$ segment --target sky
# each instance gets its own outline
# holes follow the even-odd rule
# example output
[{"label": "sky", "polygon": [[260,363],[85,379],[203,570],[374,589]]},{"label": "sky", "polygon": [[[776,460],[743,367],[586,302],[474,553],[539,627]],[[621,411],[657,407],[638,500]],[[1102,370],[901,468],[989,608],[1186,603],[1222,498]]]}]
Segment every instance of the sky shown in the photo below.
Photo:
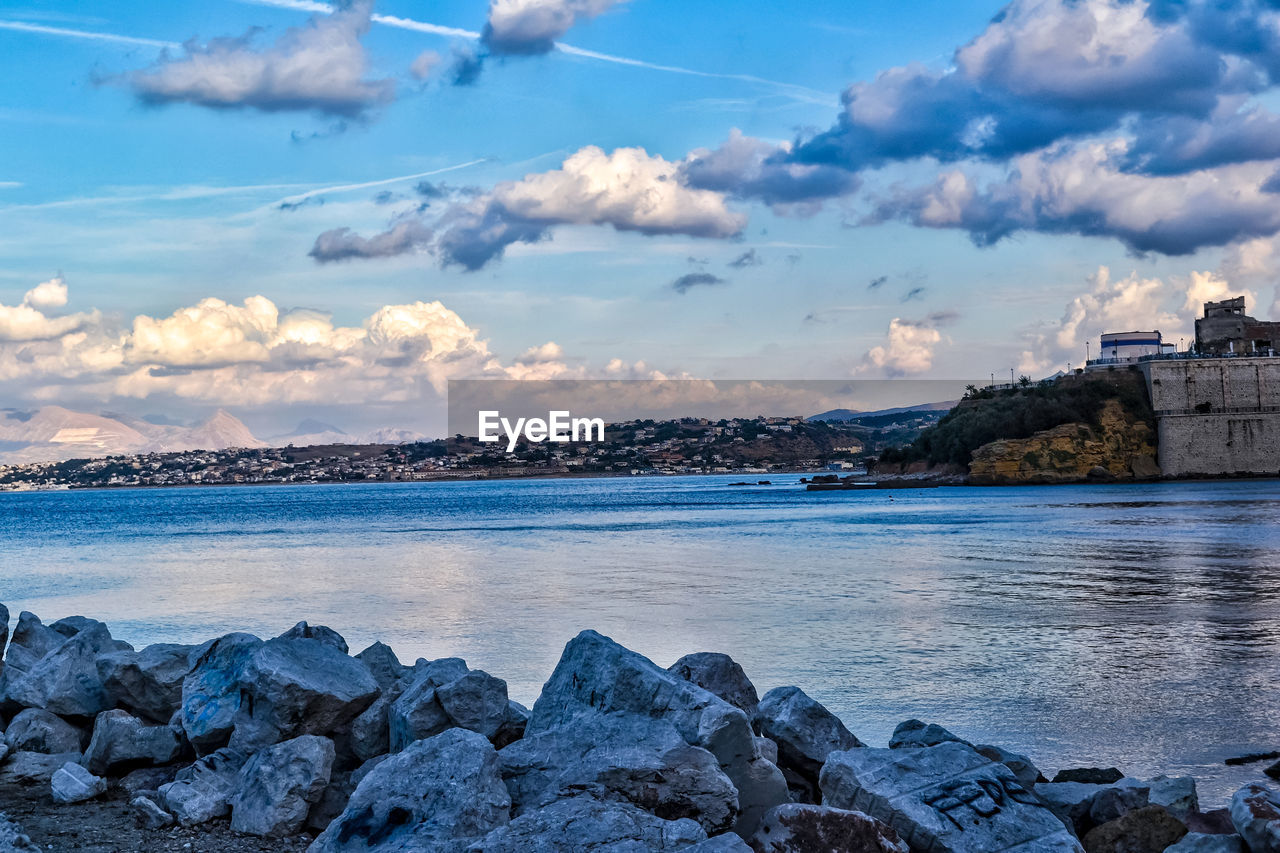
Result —
[{"label": "sky", "polygon": [[1081,363],[1101,332],[1156,328],[1185,345],[1202,301],[1244,293],[1255,316],[1277,317],[1274,270],[1280,229],[1279,4],[1271,0],[1068,0],[869,2],[691,4],[664,0],[385,0],[332,5],[306,0],[81,3],[16,0],[0,10],[0,408],[47,405],[194,420],[223,407],[266,435],[313,417],[352,431],[392,426],[432,432],[449,378],[943,379],[1020,373],[1038,377]]}]

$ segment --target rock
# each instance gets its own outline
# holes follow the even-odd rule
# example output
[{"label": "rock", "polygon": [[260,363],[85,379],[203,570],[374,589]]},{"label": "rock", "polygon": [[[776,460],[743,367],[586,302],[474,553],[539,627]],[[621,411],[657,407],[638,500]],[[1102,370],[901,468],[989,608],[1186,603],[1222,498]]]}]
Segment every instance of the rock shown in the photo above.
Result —
[{"label": "rock", "polygon": [[9,629],[8,625],[10,616],[8,609],[2,604],[0,604],[0,658],[2,658],[7,644],[9,633]]},{"label": "rock", "polygon": [[164,785],[173,781],[179,768],[172,767],[155,767],[139,768],[128,773],[116,782],[116,786],[132,799],[143,792],[157,792]]},{"label": "rock", "polygon": [[509,710],[506,683],[482,671],[468,669],[462,659],[448,658],[420,664],[401,694],[391,705],[388,712],[390,747],[393,752],[400,751],[413,741],[432,736],[455,726],[480,733],[493,740],[506,721]]},{"label": "rock", "polygon": [[163,805],[184,826],[200,824],[227,814],[230,809],[230,800],[236,789],[240,770],[246,762],[247,756],[235,750],[225,747],[199,759],[193,764],[177,773],[173,782],[161,786],[159,791],[163,798]]},{"label": "rock", "polygon": [[1104,785],[1116,783],[1124,778],[1124,774],[1116,768],[1075,768],[1061,770],[1053,777],[1052,782],[1056,783],[1067,782],[1073,782]]},{"label": "rock", "polygon": [[1228,808],[1220,808],[1201,812],[1194,812],[1188,815],[1185,821],[1191,833],[1214,834],[1232,834],[1236,831]]},{"label": "rock", "polygon": [[466,839],[478,839],[508,822],[511,800],[500,774],[497,752],[483,735],[455,727],[433,737],[414,742],[403,751],[382,761],[359,783],[345,810],[316,840],[309,853],[365,853],[412,850],[416,853],[451,853],[462,848]]},{"label": "rock", "polygon": [[71,638],[82,632],[91,628],[100,627],[106,628],[105,624],[97,620],[82,616],[75,615],[60,619],[52,623],[47,627],[66,638]]},{"label": "rock", "polygon": [[1090,817],[1090,812],[1094,799],[1104,787],[1099,785],[1077,782],[1053,782],[1037,784],[1034,789],[1035,796],[1060,819],[1064,825],[1078,836],[1082,836],[1094,825]]},{"label": "rock", "polygon": [[1083,842],[1086,853],[1160,853],[1187,834],[1187,827],[1161,806],[1150,805],[1127,813],[1121,817],[1093,828],[1085,835]]},{"label": "rock", "polygon": [[66,764],[80,761],[81,755],[78,751],[51,755],[32,752],[13,752],[0,769],[0,784],[18,784],[22,785],[41,784],[48,784],[56,771]]},{"label": "rock", "polygon": [[232,633],[208,642],[196,648],[190,653],[191,670],[183,680],[181,716],[182,726],[187,737],[198,753],[210,752],[226,744],[234,728],[241,702],[240,679],[242,671],[255,650],[262,645],[262,641],[250,634]]},{"label": "rock", "polygon": [[307,814],[307,827],[318,833],[322,831],[345,810],[351,796],[365,776],[390,756],[382,755],[367,761],[353,771],[335,771],[320,798]]},{"label": "rock", "polygon": [[1148,454],[1135,454],[1130,461],[1130,470],[1135,479],[1142,480],[1159,479],[1162,475],[1162,471],[1154,457]]},{"label": "rock", "polygon": [[757,692],[740,665],[727,655],[709,652],[688,654],[675,662],[667,671],[707,690],[732,705],[741,709],[750,717],[754,716],[759,700]]},{"label": "rock", "polygon": [[7,692],[8,699],[25,707],[41,708],[62,716],[77,717],[92,717],[109,706],[108,696],[97,674],[96,657],[100,652],[117,650],[108,629],[99,622],[72,636],[39,660],[25,673],[8,683]]},{"label": "rock", "polygon": [[177,734],[169,725],[150,725],[122,710],[104,711],[96,717],[92,738],[84,756],[83,763],[91,772],[101,775],[117,775],[121,772],[141,766],[163,765],[176,760],[181,754],[182,746]]},{"label": "rock", "polygon": [[33,853],[41,849],[23,832],[22,827],[2,812],[0,812],[0,853]]},{"label": "rock", "polygon": [[334,743],[327,738],[313,735],[304,735],[267,748],[254,755],[240,771],[236,792],[231,799],[231,827],[234,831],[256,836],[277,838],[299,832],[305,824],[310,807],[318,802],[330,780],[335,754]]},{"label": "rock", "polygon": [[672,724],[686,742],[709,750],[739,791],[740,818],[734,830],[744,837],[752,834],[766,810],[789,800],[785,780],[778,768],[761,756],[747,714],[706,690],[667,672],[642,656],[593,631],[584,631],[570,641],[532,710],[525,737],[567,724],[580,714],[621,711],[660,718]]},{"label": "rock", "polygon": [[[1149,803],[1164,806],[1172,815],[1185,823],[1190,816],[1199,812],[1199,803],[1195,779],[1191,777],[1172,777],[1161,775],[1137,784],[1149,787]],[[1131,780],[1125,779],[1120,784],[1127,783]]]},{"label": "rock", "polygon": [[1116,820],[1130,812],[1145,808],[1149,803],[1150,788],[1143,786],[1117,784],[1101,788],[1092,799],[1089,810],[1089,819],[1096,826]]},{"label": "rock", "polygon": [[130,805],[138,825],[144,828],[154,830],[162,829],[172,825],[175,821],[174,817],[148,797],[138,796],[130,800]]},{"label": "rock", "polygon": [[895,729],[889,742],[889,748],[913,748],[933,746],[945,742],[956,742],[971,746],[971,744],[955,735],[943,727],[933,724],[928,724],[916,719],[910,719],[898,725]]},{"label": "rock", "polygon": [[513,813],[518,816],[542,808],[557,800],[586,793],[600,800],[624,800],[669,821],[687,817],[698,822],[710,835],[732,828],[738,815],[738,794],[711,752],[688,744],[668,722],[624,712],[602,715],[587,715],[568,725],[533,734],[503,749],[499,754],[502,775],[513,802]]},{"label": "rock", "polygon": [[35,614],[22,610],[12,634],[5,658],[6,670],[11,669],[18,673],[25,673],[41,659],[62,644],[66,638],[57,632],[43,625]]},{"label": "rock", "polygon": [[779,752],[777,743],[768,737],[758,736],[755,741],[763,758],[777,765]]},{"label": "rock", "polygon": [[247,712],[248,720],[236,719],[237,738],[251,731],[247,745],[262,746],[304,735],[325,735],[352,721],[375,700],[379,692],[378,685],[365,666],[327,642],[315,639],[274,639],[254,648],[243,667],[239,682],[242,695],[250,701],[240,710]]},{"label": "rock", "polygon": [[168,721],[181,706],[183,681],[190,668],[190,656],[195,647],[189,645],[167,644],[153,644],[139,651],[121,651],[100,655],[97,660],[98,675],[108,695],[110,704],[157,723]]},{"label": "rock", "polygon": [[500,749],[524,737],[530,714],[529,710],[513,700],[509,700],[504,718],[496,734],[492,740],[496,748]]},{"label": "rock", "polygon": [[753,853],[810,853],[814,851],[839,851],[843,853],[909,853],[907,846],[889,826],[860,812],[807,804],[784,804],[771,809],[765,816],[750,843]]},{"label": "rock", "polygon": [[1041,772],[1027,756],[1012,752],[997,746],[989,745],[975,745],[975,750],[985,757],[1003,764],[1011,770],[1020,783],[1029,790],[1043,779]]},{"label": "rock", "polygon": [[367,667],[381,689],[385,691],[407,674],[410,669],[401,664],[391,647],[379,641],[374,643],[354,657],[359,660]]},{"label": "rock", "polygon": [[962,743],[945,742],[936,746],[912,749],[857,749],[830,754],[819,778],[825,806],[861,811],[891,826],[914,851],[961,851],[978,853],[1019,847],[1037,852],[1064,851],[1079,852],[1079,844],[1059,819],[1019,783],[1005,765],[992,762]]},{"label": "rock", "polygon": [[1196,833],[1192,832],[1186,835],[1179,841],[1166,849],[1164,853],[1249,853],[1239,835],[1233,834],[1228,835]]},{"label": "rock", "polygon": [[697,823],[687,819],[667,821],[625,803],[605,802],[583,796],[556,802],[544,808],[521,816],[466,848],[467,853],[560,853],[571,850],[575,853],[660,853],[688,850],[690,844],[707,840],[705,833]]},{"label": "rock", "polygon": [[106,780],[91,773],[79,763],[67,762],[53,774],[50,781],[52,798],[55,802],[65,804],[83,802],[105,793],[107,786]]},{"label": "rock", "polygon": [[776,743],[778,764],[783,770],[794,795],[798,793],[804,802],[816,802],[818,798],[818,777],[823,763],[831,752],[863,747],[863,743],[847,729],[837,717],[796,686],[774,688],[760,700],[754,723],[761,734]]},{"label": "rock", "polygon": [[8,746],[0,740],[0,764],[2,764],[9,754],[10,750]]},{"label": "rock", "polygon": [[339,651],[344,655],[348,654],[349,648],[344,638],[337,632],[325,626],[311,626],[307,621],[301,621],[275,639],[281,640],[298,639],[313,639],[331,646]]},{"label": "rock", "polygon": [[681,853],[753,853],[752,848],[735,833],[728,833],[716,836],[681,849]]},{"label": "rock", "polygon": [[1280,794],[1263,783],[1252,783],[1243,787],[1233,795],[1229,808],[1232,824],[1251,853],[1280,853]]},{"label": "rock", "polygon": [[79,752],[84,748],[85,740],[84,730],[65,721],[53,713],[38,708],[28,708],[18,713],[11,721],[4,735],[4,741],[12,752],[32,752],[48,754]]}]

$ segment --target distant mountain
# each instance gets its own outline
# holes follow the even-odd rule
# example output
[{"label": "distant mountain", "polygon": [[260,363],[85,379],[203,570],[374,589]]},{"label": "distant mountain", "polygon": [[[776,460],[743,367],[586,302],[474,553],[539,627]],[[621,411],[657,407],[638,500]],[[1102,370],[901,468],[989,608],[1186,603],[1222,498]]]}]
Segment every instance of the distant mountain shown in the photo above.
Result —
[{"label": "distant mountain", "polygon": [[429,440],[424,434],[411,430],[399,428],[382,428],[359,434],[349,433],[336,426],[312,419],[305,419],[293,432],[271,437],[272,446],[284,446],[291,445],[298,447],[338,444],[401,444]]},{"label": "distant mountain", "polygon": [[11,464],[182,450],[220,450],[233,447],[261,448],[269,445],[253,436],[244,423],[221,409],[204,422],[191,426],[160,424],[123,415],[98,415],[74,411],[58,406],[47,406],[33,412],[0,409],[0,463]]},{"label": "distant mountain", "polygon": [[810,416],[805,419],[811,421],[847,421],[855,418],[872,417],[920,411],[946,411],[955,407],[959,401],[953,400],[925,403],[903,407],[897,407],[878,410],[864,411],[845,409],[836,409]]}]

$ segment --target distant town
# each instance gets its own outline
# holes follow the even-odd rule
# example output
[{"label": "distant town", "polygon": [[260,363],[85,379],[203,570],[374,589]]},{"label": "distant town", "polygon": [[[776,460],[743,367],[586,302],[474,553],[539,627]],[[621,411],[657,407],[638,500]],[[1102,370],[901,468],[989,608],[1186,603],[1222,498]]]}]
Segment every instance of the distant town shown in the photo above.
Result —
[{"label": "distant town", "polygon": [[154,452],[52,462],[0,465],[0,490],[14,490],[215,485],[461,480],[559,476],[636,476],[721,473],[759,475],[788,472],[859,471],[864,458],[884,448],[908,443],[946,413],[942,408],[869,415],[850,412],[837,419],[815,421],[796,416],[723,419],[638,420],[608,425],[604,442],[550,445],[522,443],[510,454],[465,437],[400,444],[348,444]]}]

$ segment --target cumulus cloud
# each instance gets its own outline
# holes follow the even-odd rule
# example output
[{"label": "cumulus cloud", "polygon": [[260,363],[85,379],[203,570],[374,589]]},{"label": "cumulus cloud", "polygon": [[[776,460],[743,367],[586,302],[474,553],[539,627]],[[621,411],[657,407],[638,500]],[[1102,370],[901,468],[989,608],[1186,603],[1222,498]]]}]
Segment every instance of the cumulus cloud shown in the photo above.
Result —
[{"label": "cumulus cloud", "polygon": [[713,286],[727,284],[726,280],[711,273],[690,273],[680,276],[670,286],[678,293],[683,294],[696,287]]},{"label": "cumulus cloud", "polygon": [[54,278],[39,284],[24,294],[23,304],[40,311],[64,307],[68,301],[68,288],[64,280],[60,275]]},{"label": "cumulus cloud", "polygon": [[627,0],[491,0],[482,37],[483,44],[494,54],[528,55],[546,53],[554,49],[556,41],[578,22],[595,17]]},{"label": "cumulus cloud", "polygon": [[923,373],[932,368],[935,349],[943,338],[937,326],[947,321],[948,316],[937,315],[920,321],[910,321],[895,317],[891,320],[884,344],[873,347],[866,353],[858,372],[864,372],[874,369],[891,376],[899,376]]},{"label": "cumulus cloud", "polygon": [[375,258],[396,256],[428,247],[433,236],[432,231],[420,221],[410,219],[397,222],[388,230],[368,238],[362,237],[346,226],[323,232],[317,237],[309,254],[314,260],[323,263],[361,258]]},{"label": "cumulus cloud", "polygon": [[736,127],[724,143],[716,149],[694,149],[680,165],[681,179],[691,187],[723,193],[736,198],[759,200],[783,212],[812,213],[823,200],[852,193],[860,183],[855,175],[841,166],[790,161],[791,148],[790,144],[775,144],[743,135]]},{"label": "cumulus cloud", "polygon": [[193,41],[185,44],[182,57],[164,56],[153,68],[128,74],[127,81],[143,101],[158,104],[183,102],[216,108],[252,108],[264,111],[310,111],[355,118],[394,98],[394,81],[369,78],[369,61],[361,40],[369,27],[372,2],[364,0],[326,16],[313,18],[306,26],[287,30],[274,44],[264,48],[255,45],[256,30],[238,38],[216,38],[203,45]]},{"label": "cumulus cloud", "polygon": [[0,304],[0,343],[42,341],[56,339],[73,332],[98,319],[97,313],[61,316],[51,315],[50,311],[66,305],[68,298],[68,287],[60,276],[41,283],[25,293],[22,303],[12,306]]}]

